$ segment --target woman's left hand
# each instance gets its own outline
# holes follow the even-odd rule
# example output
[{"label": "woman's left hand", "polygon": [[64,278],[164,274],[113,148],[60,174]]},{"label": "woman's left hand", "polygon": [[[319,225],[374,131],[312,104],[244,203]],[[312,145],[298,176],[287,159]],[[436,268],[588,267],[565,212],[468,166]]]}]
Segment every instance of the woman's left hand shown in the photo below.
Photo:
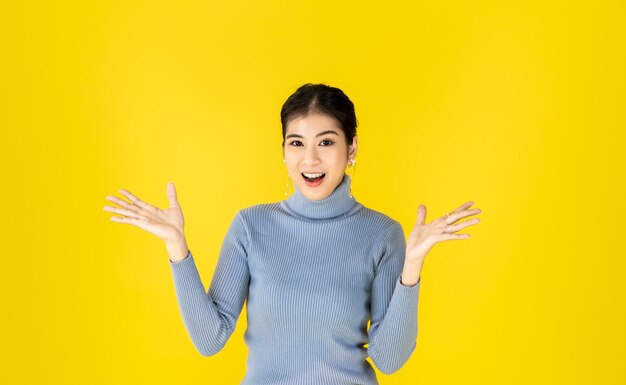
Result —
[{"label": "woman's left hand", "polygon": [[475,218],[459,223],[455,223],[459,220],[468,216],[481,213],[481,209],[467,209],[475,202],[469,201],[456,209],[448,216],[439,217],[425,225],[426,211],[426,206],[422,205],[418,207],[417,223],[412,230],[407,241],[406,261],[421,266],[423,263],[427,254],[436,243],[449,240],[465,239],[470,238],[470,234],[453,234],[466,227],[480,222],[480,218]]}]

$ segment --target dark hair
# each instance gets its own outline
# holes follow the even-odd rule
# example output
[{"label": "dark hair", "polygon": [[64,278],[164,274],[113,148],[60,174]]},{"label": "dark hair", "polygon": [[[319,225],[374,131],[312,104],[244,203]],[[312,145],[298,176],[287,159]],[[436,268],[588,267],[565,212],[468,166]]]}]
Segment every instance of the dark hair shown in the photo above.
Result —
[{"label": "dark hair", "polygon": [[336,119],[345,136],[347,145],[352,144],[358,123],[355,113],[354,105],[341,89],[323,84],[318,84],[306,83],[298,88],[286,101],[283,105],[281,111],[282,136],[283,138],[282,146],[284,147],[287,128],[288,123],[292,120],[299,117],[304,117],[312,113],[321,113],[327,115]]}]

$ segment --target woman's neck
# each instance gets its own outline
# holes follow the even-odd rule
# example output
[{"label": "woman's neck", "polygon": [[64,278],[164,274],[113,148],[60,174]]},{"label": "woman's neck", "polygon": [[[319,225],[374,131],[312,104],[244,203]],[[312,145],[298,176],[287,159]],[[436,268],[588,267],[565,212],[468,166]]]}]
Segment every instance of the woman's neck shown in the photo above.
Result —
[{"label": "woman's neck", "polygon": [[281,205],[301,216],[311,219],[324,219],[336,217],[342,215],[354,207],[357,202],[355,198],[350,196],[351,177],[345,173],[343,179],[330,195],[320,200],[313,200],[307,197],[296,187],[296,191],[287,199],[281,202]]}]

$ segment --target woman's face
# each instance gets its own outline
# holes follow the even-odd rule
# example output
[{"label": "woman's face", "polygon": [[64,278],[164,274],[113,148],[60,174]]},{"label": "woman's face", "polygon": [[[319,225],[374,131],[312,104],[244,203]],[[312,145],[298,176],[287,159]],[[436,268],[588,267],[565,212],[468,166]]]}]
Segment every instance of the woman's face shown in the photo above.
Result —
[{"label": "woman's face", "polygon": [[[312,200],[321,200],[330,195],[342,180],[349,161],[355,157],[357,146],[357,137],[355,136],[352,144],[348,146],[343,132],[335,119],[325,114],[312,113],[307,116],[294,119],[288,123],[285,136],[284,155],[287,170],[289,175],[303,195]],[[322,178],[314,178],[307,180],[303,174],[324,174]]]}]

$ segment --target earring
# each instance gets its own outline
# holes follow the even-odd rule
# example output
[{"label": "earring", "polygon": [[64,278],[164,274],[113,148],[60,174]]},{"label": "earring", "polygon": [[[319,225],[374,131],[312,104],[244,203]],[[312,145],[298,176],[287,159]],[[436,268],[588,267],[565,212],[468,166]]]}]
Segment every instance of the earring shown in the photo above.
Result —
[{"label": "earring", "polygon": [[[289,196],[289,183],[291,179],[288,173],[287,174],[287,178],[285,188],[285,198],[288,198]],[[287,160],[283,159],[283,162],[286,163],[286,161]]]},{"label": "earring", "polygon": [[[355,159],[351,159],[349,165],[349,169],[352,169],[352,174],[347,174],[351,176],[352,181],[354,179],[354,175],[356,171],[356,161]],[[352,198],[353,198],[351,191],[352,185],[352,183],[351,182],[349,189],[349,197]]]},{"label": "earring", "polygon": [[291,179],[288,174],[287,177],[285,188],[285,198],[288,198],[289,196],[289,190],[290,190],[289,186],[289,182]]}]

